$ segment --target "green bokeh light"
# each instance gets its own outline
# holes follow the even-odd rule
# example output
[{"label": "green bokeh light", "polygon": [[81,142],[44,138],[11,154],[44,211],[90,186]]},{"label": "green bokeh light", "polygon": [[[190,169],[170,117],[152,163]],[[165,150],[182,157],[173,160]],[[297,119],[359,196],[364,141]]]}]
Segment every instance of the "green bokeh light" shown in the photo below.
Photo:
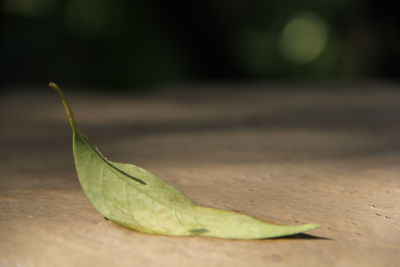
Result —
[{"label": "green bokeh light", "polygon": [[323,52],[327,45],[328,41],[328,27],[324,20],[315,13],[308,12],[306,13],[300,13],[294,16],[284,27],[279,38],[279,48],[283,57],[291,63],[296,64],[307,64],[312,62]]}]

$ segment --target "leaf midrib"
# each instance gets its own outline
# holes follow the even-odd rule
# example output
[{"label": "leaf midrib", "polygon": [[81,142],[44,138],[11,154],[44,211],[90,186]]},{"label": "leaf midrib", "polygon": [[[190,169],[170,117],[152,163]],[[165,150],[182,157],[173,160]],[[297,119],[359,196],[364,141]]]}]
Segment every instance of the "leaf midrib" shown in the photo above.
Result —
[{"label": "leaf midrib", "polygon": [[[159,203],[162,205],[172,209],[180,212],[188,214],[186,215],[191,215],[191,214],[183,209],[187,209],[186,208],[182,208],[179,210],[175,207],[166,204],[155,198],[150,195],[149,195],[133,185],[132,185],[128,183],[121,177],[123,174],[118,172],[116,172],[117,167],[111,166],[107,164],[105,164],[106,166],[124,182],[125,182],[124,187],[128,186],[125,184],[129,184],[132,187],[137,191],[143,194],[154,201]],[[100,160],[105,162],[107,163],[109,162],[96,151],[93,148],[82,136],[80,133],[74,133],[79,135],[81,139],[86,145]],[[199,205],[193,204],[192,208],[193,207],[197,207]]]}]

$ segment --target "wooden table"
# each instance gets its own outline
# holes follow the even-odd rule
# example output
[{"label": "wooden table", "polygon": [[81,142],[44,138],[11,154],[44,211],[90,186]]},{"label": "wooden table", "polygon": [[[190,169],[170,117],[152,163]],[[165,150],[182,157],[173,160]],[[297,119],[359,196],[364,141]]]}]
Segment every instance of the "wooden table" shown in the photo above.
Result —
[{"label": "wooden table", "polygon": [[124,228],[106,220],[94,210],[82,192],[73,167],[70,132],[61,104],[54,94],[46,87],[25,91],[21,88],[9,88],[1,98],[0,175],[0,266],[147,266],[364,266],[400,266],[400,87],[396,85],[363,83],[346,85],[274,85],[216,84],[165,88],[158,93],[147,95],[109,95],[64,89],[69,97],[83,132],[112,160],[134,163],[154,172],[199,203],[208,206],[236,210],[273,222],[284,224],[319,223],[322,227],[307,233],[311,235],[265,240],[242,241],[195,237],[185,238],[146,235]]}]

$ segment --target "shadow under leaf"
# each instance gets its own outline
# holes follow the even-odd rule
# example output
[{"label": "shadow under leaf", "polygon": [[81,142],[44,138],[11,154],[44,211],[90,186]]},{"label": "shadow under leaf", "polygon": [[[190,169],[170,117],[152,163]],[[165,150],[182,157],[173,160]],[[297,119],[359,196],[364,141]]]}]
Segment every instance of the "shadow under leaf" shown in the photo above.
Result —
[{"label": "shadow under leaf", "polygon": [[275,240],[290,239],[312,239],[329,240],[334,240],[334,239],[327,237],[318,236],[306,234],[304,233],[298,233],[300,234],[296,234],[287,236],[264,239],[260,239],[262,240],[266,240],[271,239]]}]

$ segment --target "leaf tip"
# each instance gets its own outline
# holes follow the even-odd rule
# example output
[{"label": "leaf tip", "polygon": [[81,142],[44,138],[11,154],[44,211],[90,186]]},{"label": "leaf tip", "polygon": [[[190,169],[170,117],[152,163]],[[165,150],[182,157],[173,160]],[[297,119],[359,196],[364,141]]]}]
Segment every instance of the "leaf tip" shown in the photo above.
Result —
[{"label": "leaf tip", "polygon": [[321,226],[318,224],[306,224],[305,226],[304,224],[304,228],[307,229],[303,231],[306,231],[314,229],[318,228]]}]

